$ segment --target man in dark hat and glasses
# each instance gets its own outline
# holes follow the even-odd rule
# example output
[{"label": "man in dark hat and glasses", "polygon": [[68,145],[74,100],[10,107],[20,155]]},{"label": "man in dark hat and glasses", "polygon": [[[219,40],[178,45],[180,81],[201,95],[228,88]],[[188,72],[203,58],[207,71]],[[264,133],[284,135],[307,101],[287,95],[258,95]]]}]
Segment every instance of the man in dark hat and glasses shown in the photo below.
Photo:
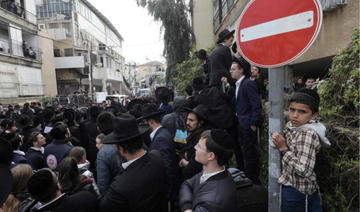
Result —
[{"label": "man in dark hat and glasses", "polygon": [[146,152],[143,148],[143,135],[148,131],[148,127],[139,127],[136,120],[132,115],[126,114],[122,114],[113,119],[113,132],[106,136],[102,142],[105,144],[115,144],[119,155],[126,161],[122,163],[122,169],[115,178],[106,194],[100,202],[99,211],[109,212],[112,211],[127,211],[158,212],[167,211],[165,188],[165,170],[160,153],[155,151],[150,153]]},{"label": "man in dark hat and glasses", "polygon": [[230,31],[226,29],[221,32],[220,33],[218,39],[216,48],[210,53],[209,58],[209,86],[211,87],[215,86],[216,87],[220,87],[221,85],[221,77],[226,77],[230,83],[231,84],[232,80],[230,75],[229,72],[231,65],[232,61],[232,57],[231,53],[230,48],[234,39],[234,34],[235,30]]}]

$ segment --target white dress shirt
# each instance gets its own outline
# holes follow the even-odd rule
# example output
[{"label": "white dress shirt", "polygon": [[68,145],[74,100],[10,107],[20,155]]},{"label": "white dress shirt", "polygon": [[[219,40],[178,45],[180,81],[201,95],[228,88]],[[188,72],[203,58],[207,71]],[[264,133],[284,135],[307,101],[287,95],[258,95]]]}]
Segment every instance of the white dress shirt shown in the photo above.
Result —
[{"label": "white dress shirt", "polygon": [[160,126],[156,128],[156,129],[152,131],[150,135],[151,141],[152,141],[155,135],[159,128],[163,127],[160,125]]},{"label": "white dress shirt", "polygon": [[121,164],[124,170],[134,162],[142,157],[146,154],[146,150],[145,153],[141,156],[132,160],[125,162]]},{"label": "white dress shirt", "polygon": [[224,171],[225,171],[225,167],[222,167],[224,168],[220,171],[211,173],[203,173],[201,177],[200,178],[200,184],[204,183],[205,182],[211,177]]},{"label": "white dress shirt", "polygon": [[238,88],[239,89],[241,83],[245,77],[246,76],[242,76],[239,80],[237,80],[235,84],[236,86],[235,94],[236,98],[237,101],[238,92]]}]

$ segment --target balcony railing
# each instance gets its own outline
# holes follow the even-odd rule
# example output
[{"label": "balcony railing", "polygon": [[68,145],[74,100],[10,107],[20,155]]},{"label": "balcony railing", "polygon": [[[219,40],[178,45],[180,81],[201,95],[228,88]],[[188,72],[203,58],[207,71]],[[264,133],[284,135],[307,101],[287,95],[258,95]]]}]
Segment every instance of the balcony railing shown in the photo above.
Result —
[{"label": "balcony railing", "polygon": [[34,14],[26,10],[21,6],[16,4],[16,2],[7,0],[0,0],[1,1],[0,4],[1,8],[2,8],[11,12],[18,16],[31,22],[35,24],[36,24],[36,14]]},{"label": "balcony railing", "polygon": [[35,60],[41,61],[41,49],[32,47],[28,45],[24,45],[24,44],[18,41],[9,39],[11,40],[0,39],[0,54],[5,54],[15,56],[23,57]]}]

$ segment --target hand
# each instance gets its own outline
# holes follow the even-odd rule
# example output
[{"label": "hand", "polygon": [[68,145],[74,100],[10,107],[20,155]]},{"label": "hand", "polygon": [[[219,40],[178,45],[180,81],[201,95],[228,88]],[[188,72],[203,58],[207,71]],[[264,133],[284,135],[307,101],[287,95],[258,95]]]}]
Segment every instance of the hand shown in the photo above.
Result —
[{"label": "hand", "polygon": [[286,144],[285,138],[277,132],[274,132],[272,136],[272,141],[275,145],[279,151],[283,151],[288,149],[287,145]]},{"label": "hand", "polygon": [[222,81],[223,83],[228,84],[228,81],[226,77],[222,77],[221,79],[221,83]]},{"label": "hand", "polygon": [[183,159],[180,161],[181,167],[186,167],[189,163],[190,162],[184,159]]},{"label": "hand", "polygon": [[251,130],[255,132],[257,128],[256,126],[252,125],[250,126]]}]

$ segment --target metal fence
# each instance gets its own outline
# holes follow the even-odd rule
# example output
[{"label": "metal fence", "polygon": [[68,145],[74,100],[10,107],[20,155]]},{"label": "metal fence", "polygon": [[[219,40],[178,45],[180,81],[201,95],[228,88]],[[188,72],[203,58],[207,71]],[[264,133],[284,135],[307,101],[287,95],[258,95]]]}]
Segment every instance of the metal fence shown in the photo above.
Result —
[{"label": "metal fence", "polygon": [[73,104],[79,106],[79,107],[84,106],[88,106],[91,102],[91,98],[87,97],[89,96],[85,94],[75,94],[73,95],[62,96],[58,96],[55,98],[51,98],[51,101],[50,99],[51,104],[56,105],[60,104],[65,106],[66,105],[71,105]]}]

